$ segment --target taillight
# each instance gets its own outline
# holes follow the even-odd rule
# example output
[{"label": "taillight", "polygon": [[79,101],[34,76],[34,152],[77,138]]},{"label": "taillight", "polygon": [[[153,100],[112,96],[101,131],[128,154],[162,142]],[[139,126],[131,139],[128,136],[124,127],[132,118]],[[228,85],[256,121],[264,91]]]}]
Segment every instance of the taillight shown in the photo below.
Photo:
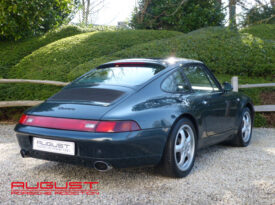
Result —
[{"label": "taillight", "polygon": [[136,122],[132,121],[99,121],[83,120],[73,119],[61,118],[49,117],[37,116],[25,115],[23,114],[19,121],[19,123],[24,125],[40,127],[57,129],[68,130],[82,131],[93,132],[107,133],[118,132],[128,132],[140,130],[139,126]]},{"label": "taillight", "polygon": [[140,128],[138,124],[136,122],[132,121],[100,121],[97,126],[96,128],[96,132],[127,132],[140,130]]},{"label": "taillight", "polygon": [[27,116],[28,115],[23,114],[20,119],[19,122],[20,124],[24,124],[26,120]]}]

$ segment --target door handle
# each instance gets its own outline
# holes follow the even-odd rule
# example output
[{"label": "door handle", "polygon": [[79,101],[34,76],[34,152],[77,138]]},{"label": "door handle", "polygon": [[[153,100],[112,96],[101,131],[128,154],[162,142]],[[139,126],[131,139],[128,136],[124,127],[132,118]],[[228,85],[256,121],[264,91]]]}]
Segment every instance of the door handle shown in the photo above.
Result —
[{"label": "door handle", "polygon": [[205,99],[204,101],[203,99],[202,104],[206,105],[208,103]]}]

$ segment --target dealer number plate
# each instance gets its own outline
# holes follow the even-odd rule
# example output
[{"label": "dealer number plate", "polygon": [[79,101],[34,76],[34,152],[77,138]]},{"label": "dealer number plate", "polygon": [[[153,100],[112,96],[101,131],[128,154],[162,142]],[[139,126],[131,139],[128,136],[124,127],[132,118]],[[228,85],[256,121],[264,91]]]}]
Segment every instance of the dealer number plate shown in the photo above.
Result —
[{"label": "dealer number plate", "polygon": [[70,155],[75,155],[75,143],[73,142],[61,141],[57,140],[53,140],[38,138],[34,137],[33,140],[33,149],[36,150],[48,152],[61,154]]}]

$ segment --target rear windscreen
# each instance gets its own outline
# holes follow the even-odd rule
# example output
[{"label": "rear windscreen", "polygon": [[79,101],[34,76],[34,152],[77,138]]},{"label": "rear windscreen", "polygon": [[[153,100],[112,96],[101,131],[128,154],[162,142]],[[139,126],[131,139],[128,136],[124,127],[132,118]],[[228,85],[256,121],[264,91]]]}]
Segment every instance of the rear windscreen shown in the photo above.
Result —
[{"label": "rear windscreen", "polygon": [[119,67],[113,66],[115,67],[100,68],[96,69],[92,72],[73,82],[73,84],[78,85],[102,84],[113,85],[134,86],[142,84],[151,78],[163,69],[163,67],[161,66],[127,66]]}]

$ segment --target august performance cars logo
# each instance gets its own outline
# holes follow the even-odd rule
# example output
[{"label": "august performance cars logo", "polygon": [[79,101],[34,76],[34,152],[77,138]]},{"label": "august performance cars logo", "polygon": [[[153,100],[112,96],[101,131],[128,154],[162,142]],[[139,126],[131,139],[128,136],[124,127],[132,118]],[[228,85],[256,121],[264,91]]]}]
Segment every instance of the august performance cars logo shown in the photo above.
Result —
[{"label": "august performance cars logo", "polygon": [[11,185],[11,194],[14,195],[99,195],[99,191],[97,188],[97,184],[98,186],[99,182],[67,182],[62,184],[55,182],[38,182],[34,184],[30,184],[27,182],[12,182]]}]

